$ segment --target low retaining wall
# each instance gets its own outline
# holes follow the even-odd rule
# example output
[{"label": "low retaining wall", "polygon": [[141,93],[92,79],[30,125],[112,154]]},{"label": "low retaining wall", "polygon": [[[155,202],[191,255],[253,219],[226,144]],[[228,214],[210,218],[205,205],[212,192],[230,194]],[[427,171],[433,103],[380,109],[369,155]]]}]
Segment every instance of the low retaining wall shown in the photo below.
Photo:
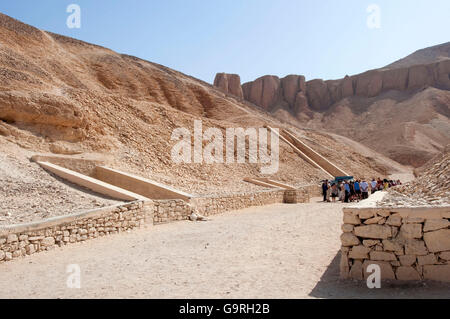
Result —
[{"label": "low retaining wall", "polygon": [[219,196],[201,197],[194,198],[189,202],[180,199],[158,200],[139,200],[129,203],[117,205],[76,214],[50,218],[43,221],[16,225],[0,226],[0,262],[9,261],[13,259],[73,243],[118,233],[140,227],[146,224],[155,224],[188,219],[191,212],[191,205],[197,208],[200,214],[207,216],[229,211],[255,206],[259,206],[285,202],[292,203],[301,203],[308,202],[310,198],[308,186],[297,190],[273,190],[254,193]]},{"label": "low retaining wall", "polygon": [[432,207],[396,208],[362,207],[354,206],[343,209],[343,220],[341,240],[342,244],[340,270],[343,279],[351,278],[361,280],[366,279],[370,274],[366,272],[368,264],[376,264],[380,266],[382,279],[399,280],[430,280],[450,282],[450,207]]},{"label": "low retaining wall", "polygon": [[154,200],[154,211],[153,220],[155,224],[161,223],[165,223],[173,221],[188,220],[191,213],[191,208],[188,202],[178,199],[173,199],[171,200]]},{"label": "low retaining wall", "polygon": [[[202,215],[208,216],[228,211],[241,209],[254,206],[260,206],[278,203],[303,203],[308,202],[310,197],[308,191],[304,188],[296,190],[275,190],[263,191],[254,193],[234,194],[218,196],[202,197],[191,199],[191,203],[195,206]],[[289,197],[289,201],[285,200]],[[287,196],[286,193],[290,193]]]},{"label": "low retaining wall", "polygon": [[56,246],[61,246],[90,239],[118,233],[143,226],[146,223],[153,224],[153,215],[154,209],[153,202],[149,201],[136,201],[131,203],[117,205],[109,207],[77,214],[51,218],[41,222],[36,222],[25,224],[6,226],[0,227],[0,262],[7,261],[23,256],[30,255],[41,251],[53,249]]}]

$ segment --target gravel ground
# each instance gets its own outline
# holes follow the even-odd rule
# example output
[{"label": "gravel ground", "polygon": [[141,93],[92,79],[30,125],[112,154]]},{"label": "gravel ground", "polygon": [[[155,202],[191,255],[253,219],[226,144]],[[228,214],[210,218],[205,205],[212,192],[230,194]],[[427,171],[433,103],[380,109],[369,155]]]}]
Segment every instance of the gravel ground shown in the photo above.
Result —
[{"label": "gravel ground", "polygon": [[[450,298],[450,284],[428,282],[424,283],[384,284],[381,289],[368,290],[365,283],[339,280],[339,261],[341,213],[342,204],[322,203],[317,197],[309,204],[287,205],[279,204],[242,210],[213,216],[211,221],[197,223],[186,221],[151,227],[59,248],[9,262],[0,264],[0,298],[391,298]],[[81,271],[81,289],[68,289],[66,283],[69,275],[66,271],[68,264],[79,264]]]},{"label": "gravel ground", "polygon": [[4,225],[18,223],[34,221],[50,217],[64,215],[101,207],[114,205],[121,202],[115,200],[103,197],[88,190],[66,182],[56,177],[42,169],[38,164],[29,161],[23,156],[14,156],[10,154],[0,153],[0,225]]}]

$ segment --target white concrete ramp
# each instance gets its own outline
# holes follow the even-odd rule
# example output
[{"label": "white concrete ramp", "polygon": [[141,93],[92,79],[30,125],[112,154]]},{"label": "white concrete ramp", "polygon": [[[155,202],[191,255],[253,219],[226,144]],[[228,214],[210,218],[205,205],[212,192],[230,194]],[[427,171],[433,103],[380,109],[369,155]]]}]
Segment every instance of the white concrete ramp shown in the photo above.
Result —
[{"label": "white concrete ramp", "polygon": [[162,184],[152,180],[104,166],[96,166],[93,176],[102,181],[141,195],[151,199],[179,199],[188,200],[195,196],[192,195]]},{"label": "white concrete ramp", "polygon": [[106,195],[114,198],[127,201],[142,200],[148,200],[148,198],[113,185],[106,183],[102,181],[82,174],[60,166],[48,162],[38,161],[37,163],[43,168],[68,181],[78,185],[92,190],[100,194]]}]

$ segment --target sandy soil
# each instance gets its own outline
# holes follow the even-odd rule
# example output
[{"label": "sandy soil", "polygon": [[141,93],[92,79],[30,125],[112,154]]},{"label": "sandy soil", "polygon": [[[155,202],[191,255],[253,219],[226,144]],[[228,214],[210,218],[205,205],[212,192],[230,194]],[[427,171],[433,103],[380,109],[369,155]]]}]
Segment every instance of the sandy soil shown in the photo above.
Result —
[{"label": "sandy soil", "polygon": [[26,151],[12,145],[1,144],[0,147],[0,225],[36,221],[46,218],[80,212],[101,207],[110,206],[121,202],[95,193],[89,190],[65,181],[44,170],[37,164],[32,162],[27,158],[31,155]]},{"label": "sandy soil", "polygon": [[[450,284],[431,283],[385,284],[382,289],[370,290],[362,283],[339,281],[339,240],[342,204],[321,203],[317,198],[309,204],[287,205],[279,204],[255,208],[214,216],[211,221],[195,223],[186,221],[157,226],[61,248],[6,263],[0,264],[0,298],[123,298],[341,298],[407,298],[450,297]],[[78,264],[81,268],[81,289],[68,289],[66,267],[70,264]]]}]

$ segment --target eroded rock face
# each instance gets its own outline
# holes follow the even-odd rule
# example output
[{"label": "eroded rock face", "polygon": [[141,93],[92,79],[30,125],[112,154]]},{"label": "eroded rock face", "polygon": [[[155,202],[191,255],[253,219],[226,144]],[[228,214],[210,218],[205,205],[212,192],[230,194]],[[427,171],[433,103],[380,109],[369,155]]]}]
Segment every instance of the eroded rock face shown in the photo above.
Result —
[{"label": "eroded rock face", "polygon": [[326,82],[320,79],[314,79],[316,80],[308,81],[306,85],[307,91],[306,89],[309,104],[311,109],[319,111],[326,110],[331,103],[331,100]]},{"label": "eroded rock face", "polygon": [[242,88],[241,83],[240,76],[236,74],[218,73],[215,78],[214,82],[214,86],[215,86],[222,90],[223,92],[231,94],[239,98],[239,99],[243,99],[244,97]]},{"label": "eroded rock face", "polygon": [[378,95],[381,91],[383,83],[382,76],[381,72],[377,71],[370,71],[356,77],[356,90],[355,94],[361,96],[368,97],[372,97]]},{"label": "eroded rock face", "polygon": [[[416,90],[431,86],[443,89],[450,90],[450,59],[426,65],[416,65],[404,68],[371,70],[364,73],[352,76],[346,76],[342,79],[325,81],[318,79],[305,82],[305,77],[300,75],[289,75],[281,79],[275,76],[264,76],[243,85],[244,97],[248,101],[262,107],[266,110],[274,109],[284,102],[294,116],[298,110],[297,99],[299,91],[307,98],[307,106],[314,111],[323,111],[329,109],[331,105],[347,97],[355,96],[371,98],[392,90],[400,91],[411,90]],[[224,89],[227,85],[224,79],[216,77],[215,85]],[[303,99],[299,105],[305,106]]]},{"label": "eroded rock face", "polygon": [[281,93],[281,83],[280,79],[276,76],[267,75],[259,78],[253,82],[249,82],[243,85],[244,96],[246,100],[255,104],[262,107],[263,109],[268,110],[272,109],[279,100]]},{"label": "eroded rock face", "polygon": [[296,101],[296,97],[299,92],[301,92],[305,93],[306,89],[305,77],[301,75],[289,75],[281,79],[281,83],[283,94],[284,99],[290,106],[294,105]]}]

